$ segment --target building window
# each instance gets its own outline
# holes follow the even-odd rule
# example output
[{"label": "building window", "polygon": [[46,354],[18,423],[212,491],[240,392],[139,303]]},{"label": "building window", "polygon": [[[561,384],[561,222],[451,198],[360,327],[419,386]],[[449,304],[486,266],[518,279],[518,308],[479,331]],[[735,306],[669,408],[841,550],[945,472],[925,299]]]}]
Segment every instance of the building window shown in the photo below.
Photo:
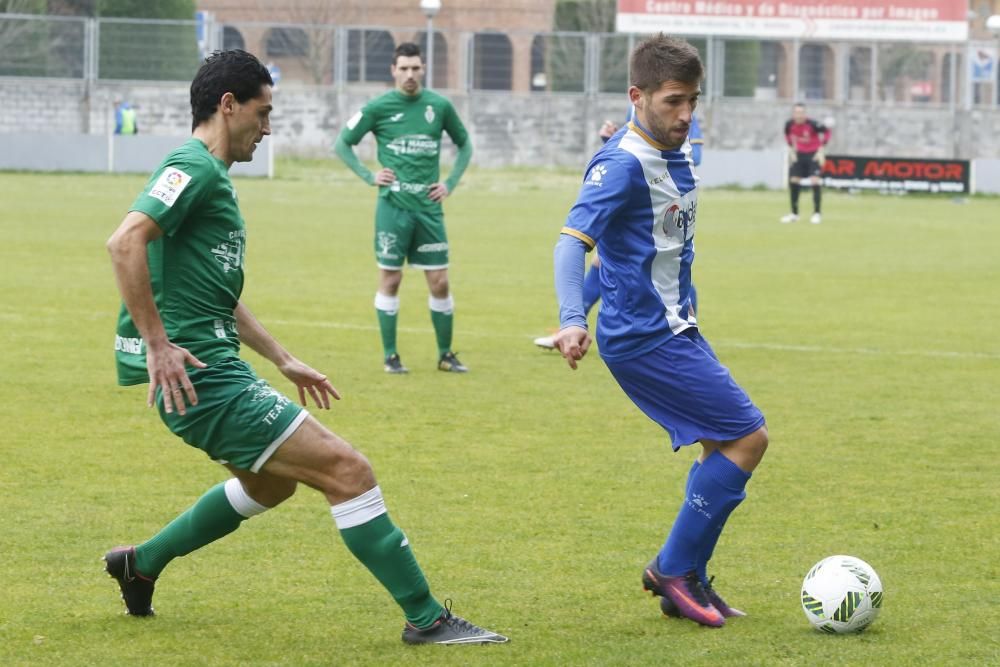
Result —
[{"label": "building window", "polygon": [[[448,88],[449,83],[448,74],[448,49],[447,40],[441,32],[435,30],[434,37],[433,88],[442,89]],[[425,64],[428,64],[427,34],[426,31],[419,32],[415,39],[421,50]]]},{"label": "building window", "polygon": [[473,38],[473,77],[472,88],[482,90],[512,90],[512,44],[506,35],[498,33],[476,33]]},{"label": "building window", "polygon": [[382,30],[371,30],[355,29],[348,32],[347,75],[348,81],[367,82],[393,82],[391,69],[395,47],[394,39],[389,32]]},{"label": "building window", "polygon": [[872,49],[868,47],[854,47],[849,50],[848,63],[848,86],[847,97],[848,101],[870,101],[872,80]]},{"label": "building window", "polygon": [[268,30],[266,41],[266,52],[269,57],[286,57],[291,56],[300,57],[308,55],[309,40],[305,31],[299,28],[285,27],[278,27]]},{"label": "building window", "polygon": [[801,47],[799,54],[799,91],[802,99],[821,100],[832,99],[833,67],[833,52],[828,46],[815,44],[806,44]]},{"label": "building window", "polygon": [[223,27],[222,40],[223,44],[222,45],[223,50],[245,49],[245,42],[243,37],[239,30],[234,27],[227,25]]}]

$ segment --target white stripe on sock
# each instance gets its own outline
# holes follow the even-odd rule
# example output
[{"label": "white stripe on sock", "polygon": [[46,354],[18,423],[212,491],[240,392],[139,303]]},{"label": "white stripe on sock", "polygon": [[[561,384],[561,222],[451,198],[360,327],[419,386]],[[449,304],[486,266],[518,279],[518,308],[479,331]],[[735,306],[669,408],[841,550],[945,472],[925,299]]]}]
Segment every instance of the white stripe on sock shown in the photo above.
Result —
[{"label": "white stripe on sock", "polygon": [[391,315],[398,312],[400,304],[400,300],[399,296],[390,296],[383,294],[380,292],[376,292],[374,303],[376,309],[387,313]]},{"label": "white stripe on sock", "polygon": [[242,484],[236,477],[227,480],[224,486],[224,489],[228,500],[236,512],[247,518],[258,515],[268,510],[269,508],[257,502],[247,494]]},{"label": "white stripe on sock", "polygon": [[342,530],[364,524],[387,512],[383,497],[377,484],[374,488],[355,498],[331,507],[331,513],[338,528]]},{"label": "white stripe on sock", "polygon": [[453,296],[449,294],[449,296],[443,299],[439,299],[431,295],[428,298],[428,304],[431,311],[449,314],[454,310],[454,301]]}]

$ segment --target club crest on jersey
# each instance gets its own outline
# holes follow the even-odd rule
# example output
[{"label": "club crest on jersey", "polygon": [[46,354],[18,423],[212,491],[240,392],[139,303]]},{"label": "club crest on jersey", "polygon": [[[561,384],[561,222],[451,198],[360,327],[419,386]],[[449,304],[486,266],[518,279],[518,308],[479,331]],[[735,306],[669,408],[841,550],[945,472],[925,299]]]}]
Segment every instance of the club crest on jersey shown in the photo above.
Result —
[{"label": "club crest on jersey", "polygon": [[664,234],[669,235],[671,228],[686,230],[693,226],[695,218],[697,204],[693,201],[686,204],[682,201],[673,203],[665,211],[662,223],[662,230]]},{"label": "club crest on jersey", "polygon": [[586,180],[585,184],[601,187],[603,184],[603,179],[607,172],[607,167],[602,164],[598,164],[591,169]]},{"label": "club crest on jersey", "polygon": [[427,123],[432,123],[436,116],[434,111],[431,105],[427,105],[425,110],[424,117]]}]

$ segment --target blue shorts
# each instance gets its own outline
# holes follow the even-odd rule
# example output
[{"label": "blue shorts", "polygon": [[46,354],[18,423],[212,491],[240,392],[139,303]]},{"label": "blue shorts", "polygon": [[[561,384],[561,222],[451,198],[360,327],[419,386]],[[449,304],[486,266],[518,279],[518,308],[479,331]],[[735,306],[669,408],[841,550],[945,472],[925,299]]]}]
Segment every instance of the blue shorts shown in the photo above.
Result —
[{"label": "blue shorts", "polygon": [[697,330],[692,328],[684,331],[642,356],[624,361],[605,362],[614,377],[628,396],[645,414],[668,432],[674,450],[701,440],[730,441],[749,435],[765,424],[764,416],[752,402],[744,390],[736,384],[727,368],[721,364],[710,346]]}]

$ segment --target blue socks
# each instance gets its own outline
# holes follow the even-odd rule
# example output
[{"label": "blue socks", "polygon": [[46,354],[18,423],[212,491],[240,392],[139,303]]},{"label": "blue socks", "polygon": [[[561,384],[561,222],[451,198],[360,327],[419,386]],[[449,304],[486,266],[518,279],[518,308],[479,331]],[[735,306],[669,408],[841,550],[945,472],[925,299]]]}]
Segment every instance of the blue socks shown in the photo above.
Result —
[{"label": "blue socks", "polygon": [[706,568],[726,522],[729,516],[745,497],[745,487],[751,476],[723,455],[720,451],[716,450],[700,465],[695,461],[689,473],[686,488],[686,496],[668,537],[657,558],[657,569],[667,576],[681,576],[693,570],[706,582]]},{"label": "blue socks", "polygon": [[600,298],[600,281],[599,268],[592,266],[585,276],[583,286],[583,302],[584,312],[588,313]]}]

